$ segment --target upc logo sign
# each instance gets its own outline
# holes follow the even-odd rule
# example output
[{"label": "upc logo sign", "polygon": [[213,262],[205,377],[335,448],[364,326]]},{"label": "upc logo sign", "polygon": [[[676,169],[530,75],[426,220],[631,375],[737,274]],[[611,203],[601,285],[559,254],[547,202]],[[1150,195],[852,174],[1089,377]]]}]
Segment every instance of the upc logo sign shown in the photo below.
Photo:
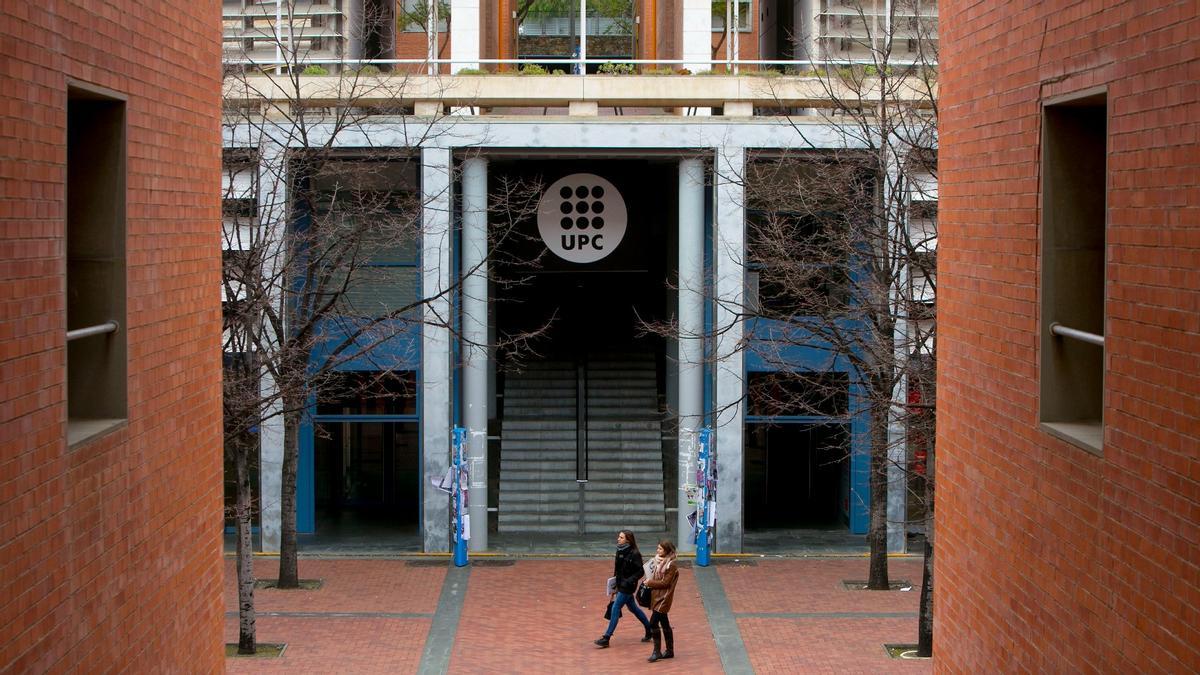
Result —
[{"label": "upc logo sign", "polygon": [[566,176],[553,183],[540,199],[537,214],[538,230],[548,249],[562,259],[576,263],[591,263],[602,259],[616,249],[625,234],[628,218],[624,200],[616,188],[607,180],[594,174],[578,173]]}]

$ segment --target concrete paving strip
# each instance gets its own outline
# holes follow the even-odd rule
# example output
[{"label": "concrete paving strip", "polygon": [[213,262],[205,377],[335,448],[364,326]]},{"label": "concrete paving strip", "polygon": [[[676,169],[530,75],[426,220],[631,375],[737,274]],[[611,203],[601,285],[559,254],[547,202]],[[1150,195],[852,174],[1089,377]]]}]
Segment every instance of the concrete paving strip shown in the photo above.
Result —
[{"label": "concrete paving strip", "polygon": [[446,575],[436,611],[425,644],[418,672],[422,675],[433,675],[447,672],[465,599],[470,571],[470,566],[458,567],[451,565]]},{"label": "concrete paving strip", "polygon": [[915,612],[820,612],[796,613],[774,612],[739,612],[734,614],[735,618],[765,618],[788,619],[859,619],[918,618],[919,614]]},{"label": "concrete paving strip", "polygon": [[[345,618],[390,619],[427,619],[432,618],[436,615],[429,613],[367,612],[325,612],[303,611],[256,611],[256,617],[310,618],[333,619]],[[238,612],[226,612],[226,618],[235,618],[239,616]]]},{"label": "concrete paving strip", "polygon": [[748,654],[722,583],[714,567],[693,567],[696,581],[721,660],[724,671],[730,675],[754,674]]}]

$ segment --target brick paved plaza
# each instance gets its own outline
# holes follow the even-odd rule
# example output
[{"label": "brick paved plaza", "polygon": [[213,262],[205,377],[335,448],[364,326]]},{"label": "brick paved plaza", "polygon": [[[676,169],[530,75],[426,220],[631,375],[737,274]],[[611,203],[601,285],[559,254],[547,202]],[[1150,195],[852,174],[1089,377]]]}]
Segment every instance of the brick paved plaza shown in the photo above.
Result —
[{"label": "brick paved plaza", "polygon": [[[869,592],[844,590],[842,580],[866,578],[865,557],[723,559],[707,569],[684,567],[670,616],[676,633],[676,659],[652,664],[645,663],[651,647],[639,641],[643,631],[633,618],[624,616],[607,650],[591,644],[604,630],[602,584],[611,571],[610,559],[479,558],[466,568],[453,568],[442,558],[398,559],[301,559],[301,577],[324,580],[320,590],[283,591],[261,588],[257,593],[258,641],[287,643],[282,658],[228,658],[228,672],[381,673],[604,673],[646,668],[660,673],[838,673],[931,672],[931,662],[889,660],[882,644],[915,642],[920,572],[920,558],[893,558],[889,566],[893,580],[912,580],[911,591]],[[233,558],[226,558],[226,641],[237,641],[237,612]],[[277,570],[274,558],[258,558],[257,575],[272,578]]]}]

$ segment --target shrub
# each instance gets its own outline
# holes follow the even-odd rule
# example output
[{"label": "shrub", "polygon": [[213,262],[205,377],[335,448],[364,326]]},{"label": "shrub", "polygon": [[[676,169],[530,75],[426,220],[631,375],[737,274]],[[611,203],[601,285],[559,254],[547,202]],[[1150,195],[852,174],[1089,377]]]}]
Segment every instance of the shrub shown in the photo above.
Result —
[{"label": "shrub", "polygon": [[329,74],[327,69],[320,65],[307,65],[302,71],[301,75],[306,75],[321,76]]},{"label": "shrub", "polygon": [[547,71],[541,66],[537,64],[524,64],[518,72],[519,75],[546,75]]},{"label": "shrub", "polygon": [[635,73],[635,68],[633,64],[607,62],[600,65],[597,71],[602,74],[614,74],[616,75],[631,74]]},{"label": "shrub", "polygon": [[456,75],[486,75],[490,72],[481,68],[463,68],[456,71]]}]

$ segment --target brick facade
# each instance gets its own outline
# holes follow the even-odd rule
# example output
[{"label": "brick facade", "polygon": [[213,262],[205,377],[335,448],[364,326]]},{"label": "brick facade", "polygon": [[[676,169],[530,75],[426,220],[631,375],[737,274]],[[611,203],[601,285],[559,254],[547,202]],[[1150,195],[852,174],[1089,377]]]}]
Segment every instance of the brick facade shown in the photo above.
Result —
[{"label": "brick facade", "polygon": [[[1200,22],[1194,1],[946,2],[939,3],[943,30],[940,178],[937,564],[935,665],[944,672],[987,672],[1003,662],[1031,672],[1195,672],[1200,670],[1200,345]],[[1098,456],[1046,434],[1038,424],[1039,321],[1040,125],[1042,101],[1098,87],[1107,87],[1107,237],[1105,261],[1104,444]]]},{"label": "brick facade", "polygon": [[[219,4],[168,0],[144,3],[10,2],[0,14],[0,333],[0,663],[0,672],[86,671],[210,672],[223,670],[221,582],[220,267],[220,9]],[[128,344],[128,423],[69,449],[66,442],[65,183],[67,90],[72,81],[102,87],[126,96],[127,154],[126,244],[127,314],[122,325]]]}]

